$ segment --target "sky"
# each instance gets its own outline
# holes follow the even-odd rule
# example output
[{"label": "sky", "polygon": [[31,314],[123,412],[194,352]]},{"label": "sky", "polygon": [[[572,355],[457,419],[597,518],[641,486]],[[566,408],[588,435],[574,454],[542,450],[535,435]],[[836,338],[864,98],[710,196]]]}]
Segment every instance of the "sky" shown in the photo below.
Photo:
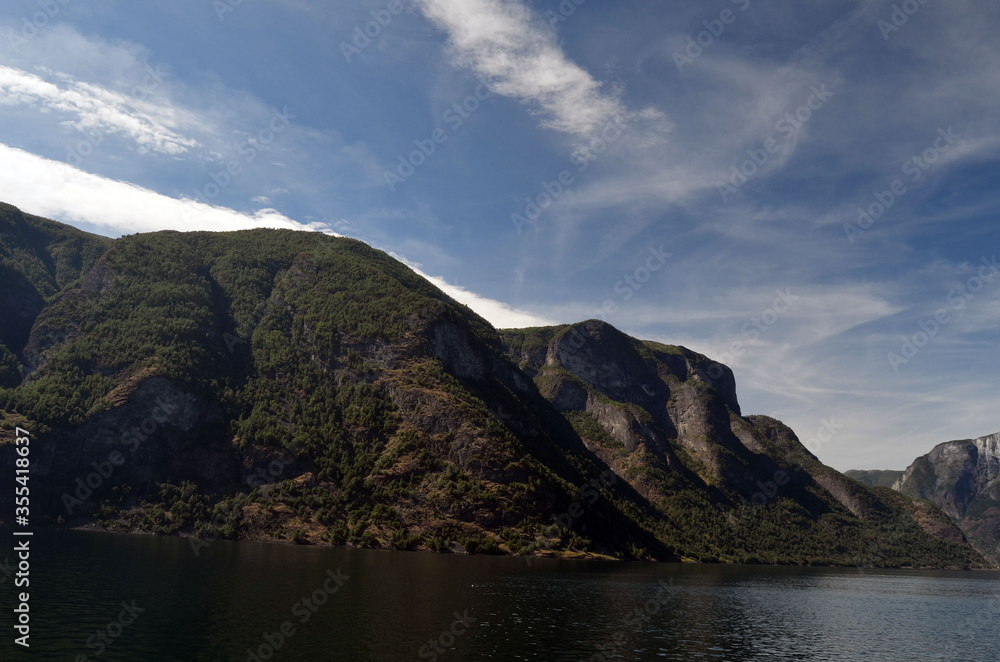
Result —
[{"label": "sky", "polygon": [[501,328],[604,319],[633,336],[687,346],[733,367],[743,410],[785,420],[820,459],[838,469],[902,469],[937,443],[998,432],[1000,272],[996,229],[1000,206],[1000,6],[986,0],[714,0],[709,2],[638,0],[183,0],[135,2],[112,0],[7,0],[0,12],[0,199],[27,211],[108,236],[163,230],[233,230],[262,226],[314,230],[358,238],[397,257]]}]

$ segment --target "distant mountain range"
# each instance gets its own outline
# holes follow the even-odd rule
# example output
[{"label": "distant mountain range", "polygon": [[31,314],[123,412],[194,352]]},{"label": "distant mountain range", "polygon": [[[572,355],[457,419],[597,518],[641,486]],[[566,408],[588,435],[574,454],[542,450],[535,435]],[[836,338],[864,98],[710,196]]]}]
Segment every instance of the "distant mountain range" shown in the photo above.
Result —
[{"label": "distant mountain range", "polygon": [[[946,515],[929,503],[883,487],[867,487],[825,466],[777,419],[742,415],[731,369],[685,348],[638,340],[599,320],[554,327],[499,331],[391,257],[355,240],[293,231],[161,232],[108,240],[1,205],[0,210],[0,407],[6,431],[20,425],[32,432],[32,519],[36,525],[98,525],[109,530],[189,535],[195,549],[219,537],[380,548],[666,560],[966,568],[989,567]],[[0,454],[3,476],[13,476],[15,453],[6,432]],[[0,517],[10,524],[13,489],[0,492]],[[959,499],[966,516],[982,502]],[[925,474],[910,470],[905,483]]]},{"label": "distant mountain range", "polygon": [[916,459],[904,472],[848,471],[847,475],[868,485],[883,484],[893,476],[891,487],[901,493],[933,503],[956,522],[976,549],[994,563],[1000,563],[1000,433],[973,439],[946,442],[936,446],[927,454]]},{"label": "distant mountain range", "polygon": [[905,472],[892,470],[849,470],[844,473],[847,476],[872,487],[883,487],[892,488]]}]

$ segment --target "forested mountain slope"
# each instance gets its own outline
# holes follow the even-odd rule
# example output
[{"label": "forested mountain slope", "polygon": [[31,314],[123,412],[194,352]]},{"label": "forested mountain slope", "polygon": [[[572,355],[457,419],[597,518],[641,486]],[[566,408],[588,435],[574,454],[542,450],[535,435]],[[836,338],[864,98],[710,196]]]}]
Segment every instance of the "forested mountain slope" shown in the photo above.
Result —
[{"label": "forested mountain slope", "polygon": [[[392,258],[355,240],[302,232],[263,230],[227,233],[156,233],[106,240],[5,208],[3,294],[19,311],[1,321],[7,368],[0,399],[5,421],[32,429],[33,522],[55,524],[94,521],[111,530],[397,548],[656,559],[980,568],[985,563],[938,510],[888,490],[866,488],[819,463],[784,425],[769,418],[741,416],[730,369],[688,350],[636,340],[601,322],[501,332]],[[5,475],[12,475],[13,448],[0,448]],[[10,489],[0,495],[3,517],[10,517]]]}]

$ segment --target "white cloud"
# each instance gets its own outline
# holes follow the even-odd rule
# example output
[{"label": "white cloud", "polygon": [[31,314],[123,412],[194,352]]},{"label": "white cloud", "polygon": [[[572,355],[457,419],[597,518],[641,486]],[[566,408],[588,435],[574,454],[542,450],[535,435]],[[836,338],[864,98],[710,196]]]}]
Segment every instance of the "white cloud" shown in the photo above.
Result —
[{"label": "white cloud", "polygon": [[[231,161],[240,165],[240,173],[211,202],[218,205],[272,207],[322,196],[324,209],[334,209],[340,200],[334,195],[348,189],[356,200],[358,192],[384,188],[382,168],[361,135],[350,142],[333,126],[315,127],[298,119],[320,95],[276,94],[270,99],[270,89],[261,97],[258,90],[234,88],[216,72],[211,62],[195,73],[179,68],[170,51],[155,53],[140,44],[83,33],[68,23],[58,23],[41,32],[16,53],[0,48],[0,110],[4,115],[0,141],[46,157],[64,160],[99,175],[134,182],[160,191],[164,181],[192,196]],[[257,196],[270,198],[270,202],[252,201]]]},{"label": "white cloud", "polygon": [[448,283],[443,279],[427,275],[415,269],[418,273],[455,300],[468,306],[492,324],[495,328],[522,328],[555,325],[553,321],[530,312],[515,308],[505,303],[484,297],[460,287]]},{"label": "white cloud", "polygon": [[292,220],[272,209],[260,209],[252,215],[187,199],[179,200],[136,185],[91,174],[64,163],[41,157],[0,143],[0,199],[31,213],[65,222],[87,223],[112,235],[167,230],[192,231],[196,230],[227,231],[264,227],[300,230],[326,230],[326,226],[318,223],[305,224]]},{"label": "white cloud", "polygon": [[[65,222],[84,223],[104,230],[111,235],[166,230],[191,231],[234,231],[260,227],[323,232],[336,235],[327,225],[319,223],[306,224],[295,221],[272,209],[261,209],[252,214],[204,204],[188,199],[179,200],[126,182],[116,181],[88,173],[67,164],[43,158],[0,143],[0,200],[16,206],[27,212]],[[412,263],[407,263],[419,274],[456,300],[467,305],[498,328],[506,328],[549,325],[553,323],[540,316],[479,295],[422,272]]]},{"label": "white cloud", "polygon": [[488,80],[493,92],[524,102],[542,115],[544,126],[579,137],[588,137],[611,122],[622,123],[629,114],[617,97],[602,90],[602,84],[568,58],[558,45],[556,35],[528,7],[518,0],[417,0],[417,4],[428,18],[449,35],[456,65],[470,68],[478,75]]},{"label": "white cloud", "polygon": [[175,155],[183,153],[198,145],[197,141],[185,137],[173,129],[173,113],[146,100],[162,81],[162,73],[151,70],[145,85],[135,88],[133,97],[92,84],[78,81],[67,75],[53,75],[55,82],[16,68],[0,65],[0,106],[27,106],[41,111],[62,113],[68,118],[63,122],[98,141],[109,135],[122,135],[132,140],[140,149]]},{"label": "white cloud", "polygon": [[448,283],[445,279],[428,275],[421,270],[419,264],[410,261],[396,254],[391,255],[403,262],[421,276],[429,281],[452,298],[461,303],[466,305],[497,328],[520,328],[555,325],[556,322],[527,311],[515,308],[503,302],[484,297],[459,286]]}]

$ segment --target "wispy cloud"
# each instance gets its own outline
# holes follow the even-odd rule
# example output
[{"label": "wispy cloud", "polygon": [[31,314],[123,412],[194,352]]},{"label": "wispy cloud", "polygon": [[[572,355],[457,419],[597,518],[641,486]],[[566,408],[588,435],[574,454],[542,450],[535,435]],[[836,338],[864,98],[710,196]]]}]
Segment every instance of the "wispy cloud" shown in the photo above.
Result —
[{"label": "wispy cloud", "polygon": [[617,95],[608,91],[584,69],[570,60],[559,46],[556,34],[542,19],[519,0],[417,0],[417,4],[426,16],[449,35],[454,60],[457,65],[467,67],[488,81],[493,92],[523,102],[540,115],[544,126],[579,137],[589,136],[611,122],[623,122],[629,114]]},{"label": "wispy cloud", "polygon": [[[233,88],[216,71],[214,62],[193,76],[162,52],[155,57],[142,44],[83,33],[71,25],[60,22],[41,32],[16,54],[0,48],[0,107],[6,116],[0,141],[48,158],[60,158],[87,171],[114,179],[129,181],[172,196],[197,196],[227,168],[238,169],[216,197],[201,195],[210,204],[240,208],[299,206],[300,201],[325,197],[321,212],[311,208],[306,214],[345,214],[334,193],[347,188],[353,195],[382,186],[381,171],[363,138],[347,141],[336,126],[317,127],[299,118],[314,96]],[[254,201],[264,195],[270,202]]]},{"label": "wispy cloud", "polygon": [[150,70],[150,81],[140,94],[129,96],[90,83],[80,82],[67,75],[53,75],[54,80],[47,80],[38,75],[0,64],[0,106],[27,106],[42,112],[53,112],[65,115],[63,123],[91,136],[122,135],[133,141],[140,149],[172,155],[181,154],[198,145],[196,140],[183,136],[177,131],[173,113],[145,100],[162,80],[162,73]]}]

